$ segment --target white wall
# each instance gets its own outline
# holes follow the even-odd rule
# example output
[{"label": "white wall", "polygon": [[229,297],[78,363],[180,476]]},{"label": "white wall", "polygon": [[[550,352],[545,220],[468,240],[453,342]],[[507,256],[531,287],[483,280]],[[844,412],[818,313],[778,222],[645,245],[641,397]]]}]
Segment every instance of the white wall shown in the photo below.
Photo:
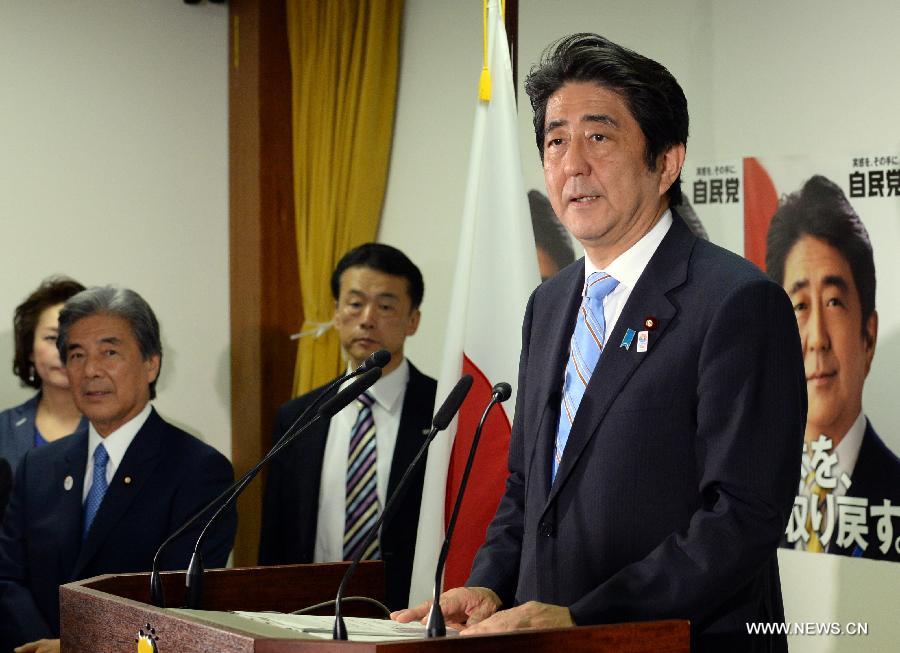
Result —
[{"label": "white wall", "polygon": [[161,323],[164,353],[157,408],[164,415],[229,455],[230,447],[227,160],[227,6],[208,4],[192,7],[179,1],[95,0],[60,2],[53,0],[0,0],[0,265],[0,362],[0,406],[8,407],[30,396],[11,374],[12,346],[11,324],[14,307],[48,275],[65,272],[87,285],[114,283],[135,289],[150,303]]},{"label": "white wall", "polygon": [[407,0],[402,35],[400,76],[394,138],[384,209],[378,240],[395,246],[406,252],[422,271],[426,283],[419,333],[406,341],[405,354],[425,373],[438,378],[457,247],[482,57],[482,37],[481,0],[438,2],[431,0]]},{"label": "white wall", "polygon": [[[900,4],[896,0],[836,1],[647,0],[642,2],[615,2],[611,0],[520,0],[519,104],[525,186],[543,188],[527,100],[521,86],[525,74],[544,46],[556,38],[577,31],[596,31],[664,63],[680,81],[688,97],[692,123],[687,162],[755,155],[774,158],[799,154],[827,157],[873,147],[895,153],[900,149],[900,86],[895,82],[900,43],[895,34],[900,21]],[[407,0],[399,102],[391,171],[380,239],[403,248],[422,268],[427,286],[421,331],[408,342],[408,354],[426,373],[438,375],[446,314],[457,243],[477,81],[481,63],[481,0],[440,1]],[[810,621],[869,621],[870,634],[861,638],[793,637],[792,651],[894,650],[900,635],[896,614],[896,587],[900,565],[782,551],[781,555],[787,619]],[[811,606],[803,604],[803,588],[812,582],[822,597]],[[882,283],[877,302],[896,302],[897,295]],[[900,429],[886,435],[897,450]],[[897,361],[883,360],[876,364],[889,371]],[[886,393],[897,384],[881,383]]]}]

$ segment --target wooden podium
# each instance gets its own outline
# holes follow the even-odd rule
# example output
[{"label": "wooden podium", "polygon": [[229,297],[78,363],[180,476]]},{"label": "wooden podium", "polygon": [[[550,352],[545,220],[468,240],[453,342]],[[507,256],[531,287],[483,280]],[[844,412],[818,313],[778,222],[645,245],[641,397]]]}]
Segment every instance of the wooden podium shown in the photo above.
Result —
[{"label": "wooden podium", "polygon": [[[146,638],[138,648],[139,630],[151,637],[159,653],[394,653],[435,652],[484,653],[496,651],[529,651],[552,653],[620,652],[637,653],[690,653],[690,633],[688,621],[660,621],[535,631],[477,637],[455,637],[373,643],[267,637],[208,621],[199,616],[181,614],[149,605],[149,573],[100,576],[60,587],[61,653],[130,653],[153,650]],[[287,612],[332,599],[348,564],[343,563],[209,570],[204,577],[204,608],[210,610],[276,611]],[[383,565],[379,562],[361,563],[346,594],[383,598]],[[162,575],[167,606],[184,605],[184,572],[167,572]],[[364,604],[344,603],[346,616],[380,616]],[[321,612],[333,615],[333,607]]]}]

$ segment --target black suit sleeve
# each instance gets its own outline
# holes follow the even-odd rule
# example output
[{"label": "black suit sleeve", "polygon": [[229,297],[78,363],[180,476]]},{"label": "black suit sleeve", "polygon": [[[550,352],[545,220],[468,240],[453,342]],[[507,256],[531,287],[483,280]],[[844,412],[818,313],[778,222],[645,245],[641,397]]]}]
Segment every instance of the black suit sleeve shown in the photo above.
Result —
[{"label": "black suit sleeve", "polygon": [[[15,483],[0,537],[0,651],[7,652],[20,645],[37,639],[54,637],[53,631],[38,606],[34,596],[28,586],[25,539],[28,502],[24,482]],[[29,457],[27,453],[17,469],[19,479],[25,479]]]},{"label": "black suit sleeve", "polygon": [[12,484],[12,472],[9,462],[4,458],[0,458],[0,524],[2,520],[8,502]]},{"label": "black suit sleeve", "polygon": [[[512,429],[508,462],[509,471],[504,492],[494,518],[489,526],[484,543],[476,555],[471,573],[466,585],[490,587],[500,597],[504,607],[512,607],[516,590],[525,520],[525,474],[523,421],[515,418]],[[525,388],[534,299],[534,292],[528,301],[523,322],[515,416],[525,414],[522,404],[526,395]]]}]

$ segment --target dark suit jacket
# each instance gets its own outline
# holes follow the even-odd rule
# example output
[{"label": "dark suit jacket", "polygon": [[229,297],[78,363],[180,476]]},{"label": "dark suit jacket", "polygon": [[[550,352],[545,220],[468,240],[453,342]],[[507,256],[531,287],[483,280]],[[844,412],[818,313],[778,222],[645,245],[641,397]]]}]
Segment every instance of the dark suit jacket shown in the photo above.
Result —
[{"label": "dark suit jacket", "polygon": [[[299,437],[272,462],[266,484],[260,544],[259,562],[263,565],[307,563],[313,562],[317,525],[322,465],[330,422],[323,420]],[[425,466],[424,459],[409,480],[405,494],[384,521],[380,545],[385,566],[387,603],[392,610],[407,607]],[[430,426],[436,391],[436,380],[423,375],[410,363],[410,374],[403,403],[388,485],[388,496],[392,494],[403,473],[412,461],[422,444]],[[283,405],[278,412],[274,433],[276,441],[325,388],[318,388]]]},{"label": "dark suit jacket", "polygon": [[14,471],[27,451],[34,447],[34,422],[40,393],[19,405],[0,412],[0,456],[6,459]]},{"label": "dark suit jacket", "polygon": [[[36,413],[41,394],[39,392],[30,399],[19,405],[0,412],[0,457],[6,458],[14,472],[27,451],[34,447],[34,434]],[[86,428],[87,422],[83,417],[79,428]]]},{"label": "dark suit jacket", "polygon": [[[864,498],[868,500],[867,519],[868,532],[865,536],[868,545],[864,551],[857,549],[856,543],[846,547],[837,546],[836,540],[828,549],[829,553],[883,560],[900,561],[900,553],[897,549],[896,542],[898,535],[894,530],[891,545],[885,553],[880,550],[881,541],[877,533],[877,524],[880,518],[871,516],[871,506],[883,506],[885,499],[890,500],[892,506],[900,505],[900,460],[884,443],[867,419],[866,429],[852,476],[850,488],[846,492],[847,496]],[[837,529],[832,537],[837,538]]]},{"label": "dark suit jacket", "polygon": [[3,516],[7,505],[12,484],[12,471],[9,462],[4,458],[0,457],[0,523],[2,523]]},{"label": "dark suit jacket", "polygon": [[[578,409],[555,482],[551,486],[550,473],[565,362],[584,281],[584,260],[574,263],[536,289],[529,301],[524,320],[517,404],[511,440],[507,488],[467,584],[494,588],[507,607],[532,600],[568,606],[577,625],[669,618],[690,618],[695,633],[745,633],[746,621],[781,621],[783,617],[776,549],[792,507],[806,416],[806,388],[799,336],[792,308],[785,292],[748,261],[692,235],[678,216],[646,267],[616,323]],[[628,327],[639,332],[649,316],[657,319],[646,353],[620,347]]]},{"label": "dark suit jacket", "polygon": [[[87,427],[73,435],[27,452],[20,467],[0,538],[0,651],[40,638],[58,636],[59,620],[58,586],[62,584],[102,574],[150,571],[157,546],[202,506],[226,488],[234,478],[231,465],[221,453],[165,421],[153,410],[125,453],[83,544],[81,538],[83,512],[82,500],[88,441]],[[237,518],[232,510],[209,535],[202,550],[206,567],[224,567],[233,543]],[[160,557],[161,569],[185,569],[202,523],[171,543]]]}]

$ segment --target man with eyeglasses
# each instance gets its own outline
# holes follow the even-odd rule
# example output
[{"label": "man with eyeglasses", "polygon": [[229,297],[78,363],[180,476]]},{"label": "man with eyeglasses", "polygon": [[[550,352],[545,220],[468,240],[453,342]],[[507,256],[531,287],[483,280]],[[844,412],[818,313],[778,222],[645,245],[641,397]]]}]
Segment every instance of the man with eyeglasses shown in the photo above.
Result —
[{"label": "man with eyeglasses", "polygon": [[[321,421],[275,460],[270,470],[265,491],[259,562],[264,565],[338,561],[350,559],[359,551],[386,501],[414,456],[430,426],[436,391],[436,381],[418,371],[404,356],[405,339],[417,331],[424,288],[421,272],[402,251],[384,244],[366,243],[346,253],[332,273],[331,288],[335,302],[334,325],[352,370],[374,352],[384,348],[392,354],[380,380],[361,398],[327,421]],[[386,519],[380,536],[362,552],[364,559],[383,559],[385,566],[387,604],[394,610],[407,605],[425,466],[420,464],[403,499]],[[319,388],[285,403],[278,411],[273,435],[276,441],[325,388]]]}]

